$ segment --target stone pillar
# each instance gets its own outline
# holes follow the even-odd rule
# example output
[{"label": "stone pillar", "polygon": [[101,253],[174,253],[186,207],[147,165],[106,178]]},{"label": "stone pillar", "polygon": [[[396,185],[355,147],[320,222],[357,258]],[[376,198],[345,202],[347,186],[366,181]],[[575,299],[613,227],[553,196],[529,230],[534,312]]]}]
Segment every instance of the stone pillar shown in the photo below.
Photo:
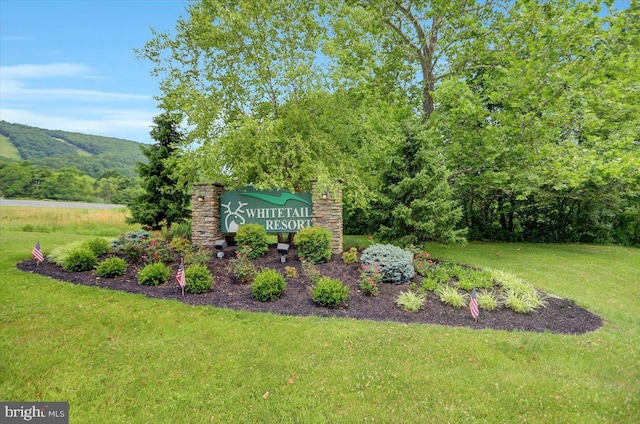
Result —
[{"label": "stone pillar", "polygon": [[213,247],[216,240],[223,238],[224,236],[220,231],[220,197],[225,191],[224,187],[219,184],[197,184],[193,187],[191,200],[192,214],[192,243],[208,247]]},{"label": "stone pillar", "polygon": [[343,251],[343,230],[342,207],[342,191],[341,184],[337,184],[330,189],[325,187],[317,187],[317,180],[312,180],[313,205],[312,218],[312,225],[326,228],[332,232],[332,253],[340,255]]}]

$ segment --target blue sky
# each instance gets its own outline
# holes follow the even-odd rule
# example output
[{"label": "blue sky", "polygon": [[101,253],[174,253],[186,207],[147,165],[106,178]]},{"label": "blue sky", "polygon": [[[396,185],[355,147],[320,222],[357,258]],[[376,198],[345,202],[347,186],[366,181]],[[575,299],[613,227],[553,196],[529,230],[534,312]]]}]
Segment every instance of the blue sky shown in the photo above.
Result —
[{"label": "blue sky", "polygon": [[149,130],[153,117],[159,113],[154,96],[159,94],[159,81],[150,75],[151,64],[135,57],[133,49],[142,47],[151,37],[150,26],[160,31],[173,29],[179,17],[186,14],[184,0],[0,0],[0,120],[45,128],[122,138],[151,144]]},{"label": "blue sky", "polygon": [[[135,58],[133,49],[142,47],[151,37],[150,26],[159,31],[173,30],[180,15],[185,15],[186,0],[0,0],[0,120],[50,129],[56,129],[123,138],[140,142],[151,143],[149,131],[153,117],[159,113],[154,96],[159,94],[159,80],[150,76],[151,63]],[[628,1],[617,0],[617,8],[628,8]]]}]

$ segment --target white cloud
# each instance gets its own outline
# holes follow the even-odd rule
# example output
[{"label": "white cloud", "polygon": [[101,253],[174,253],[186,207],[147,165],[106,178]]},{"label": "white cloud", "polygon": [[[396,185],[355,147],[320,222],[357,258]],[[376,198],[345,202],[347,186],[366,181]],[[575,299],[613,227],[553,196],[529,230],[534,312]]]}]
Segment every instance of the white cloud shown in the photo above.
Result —
[{"label": "white cloud", "polygon": [[34,87],[28,84],[32,80],[69,79],[100,79],[93,75],[90,68],[83,64],[63,63],[54,63],[43,65],[24,64],[22,65],[0,66],[0,98],[3,104],[13,101],[22,101],[33,97],[39,101],[50,101],[64,99],[87,102],[104,101],[135,100],[151,100],[151,96],[137,94],[114,92],[77,88],[60,88],[48,82],[49,87]]},{"label": "white cloud", "polygon": [[28,64],[0,66],[0,119],[47,129],[53,129],[124,138],[144,142],[150,142],[149,132],[153,117],[158,112],[154,108],[155,102],[152,96],[115,91],[95,89],[96,81],[105,80],[83,64],[61,62],[40,65]]},{"label": "white cloud", "polygon": [[[153,112],[139,109],[120,109],[116,110],[106,109],[96,109],[75,113],[67,113],[67,117],[54,114],[35,113],[24,109],[9,109],[1,108],[0,117],[5,121],[49,129],[123,138],[141,142],[150,142],[149,132],[154,114]],[[69,119],[68,115],[75,116]]]},{"label": "white cloud", "polygon": [[54,63],[50,64],[27,64],[4,66],[0,66],[0,76],[2,79],[13,80],[36,79],[62,77],[81,76],[91,75],[90,68],[83,64],[65,63]]}]

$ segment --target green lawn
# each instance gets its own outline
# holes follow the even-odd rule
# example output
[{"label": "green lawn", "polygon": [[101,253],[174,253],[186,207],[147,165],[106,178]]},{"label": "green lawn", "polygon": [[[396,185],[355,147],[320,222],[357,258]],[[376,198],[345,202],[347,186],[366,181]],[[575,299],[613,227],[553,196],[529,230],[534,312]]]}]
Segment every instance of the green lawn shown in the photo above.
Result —
[{"label": "green lawn", "polygon": [[463,247],[428,246],[434,257],[508,270],[553,293],[566,297],[602,315],[607,321],[600,331],[576,336],[514,332],[306,317],[288,317],[193,306],[101,289],[74,285],[15,270],[15,263],[30,256],[31,248],[39,238],[46,254],[57,244],[94,237],[66,234],[0,230],[0,399],[16,401],[69,401],[71,423],[255,423],[351,423],[374,422],[405,423],[484,422],[587,423],[631,423],[640,421],[640,249],[598,246],[473,243]]}]

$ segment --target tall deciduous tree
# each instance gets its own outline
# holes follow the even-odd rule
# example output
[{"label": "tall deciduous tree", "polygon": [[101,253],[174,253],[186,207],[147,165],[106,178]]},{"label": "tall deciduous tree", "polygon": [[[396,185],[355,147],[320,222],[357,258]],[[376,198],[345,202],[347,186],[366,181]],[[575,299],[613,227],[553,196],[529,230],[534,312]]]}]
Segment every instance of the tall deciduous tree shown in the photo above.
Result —
[{"label": "tall deciduous tree", "polygon": [[176,151],[176,147],[180,144],[181,138],[174,116],[169,113],[165,113],[154,117],[154,125],[150,133],[156,144],[141,147],[143,153],[148,159],[148,163],[138,163],[138,170],[144,190],[140,195],[133,198],[128,204],[132,216],[128,221],[132,223],[139,223],[159,230],[165,224],[168,228],[173,223],[181,222],[190,215],[189,206],[190,198],[188,194],[182,187],[178,185],[170,159]]},{"label": "tall deciduous tree", "polygon": [[545,241],[611,241],[616,212],[624,208],[629,190],[637,191],[639,158],[637,149],[640,124],[637,81],[630,76],[638,73],[638,51],[637,10],[600,16],[600,3],[571,1],[547,2],[526,0],[515,2],[488,39],[493,48],[464,56],[467,72],[461,77],[446,80],[435,95],[439,108],[434,116],[433,135],[439,137],[447,153],[464,203],[467,223],[478,237],[529,239]]}]

